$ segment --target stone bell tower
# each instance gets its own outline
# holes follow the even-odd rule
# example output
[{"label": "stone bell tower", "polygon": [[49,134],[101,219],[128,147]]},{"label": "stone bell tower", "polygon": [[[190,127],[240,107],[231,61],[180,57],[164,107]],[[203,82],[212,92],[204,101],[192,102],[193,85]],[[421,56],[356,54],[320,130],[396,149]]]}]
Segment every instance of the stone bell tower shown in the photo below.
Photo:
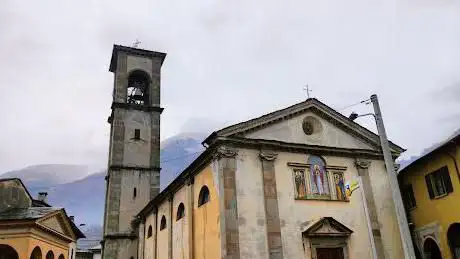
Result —
[{"label": "stone bell tower", "polygon": [[166,56],[164,53],[117,45],[114,45],[109,69],[114,75],[113,99],[111,107],[111,114],[108,120],[110,127],[110,137],[108,167],[108,172],[106,178],[106,193],[104,217],[103,238],[102,246],[103,248],[102,257],[111,259],[120,258],[126,259],[137,258],[137,238],[130,224],[136,214],[152,199],[159,193],[160,177],[160,115],[163,110],[160,106],[160,79],[161,67]]}]

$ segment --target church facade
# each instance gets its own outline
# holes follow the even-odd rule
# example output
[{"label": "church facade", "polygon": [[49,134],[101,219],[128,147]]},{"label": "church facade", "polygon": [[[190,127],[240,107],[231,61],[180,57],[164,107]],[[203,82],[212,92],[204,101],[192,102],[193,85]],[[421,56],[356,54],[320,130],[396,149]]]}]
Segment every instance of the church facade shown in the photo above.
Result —
[{"label": "church facade", "polygon": [[[350,120],[318,100],[310,97],[307,101],[216,131],[203,141],[206,150],[180,174],[173,182],[157,195],[145,188],[150,198],[139,211],[122,209],[123,202],[118,202],[118,218],[125,220],[126,232],[104,235],[104,258],[170,259],[177,258],[213,259],[218,258],[318,258],[371,258],[374,252],[378,258],[404,258],[403,249],[388,179],[379,142],[378,136]],[[360,187],[349,197],[344,183],[359,177]],[[404,149],[390,142],[391,150],[395,160]],[[132,168],[136,180],[142,169]],[[108,183],[108,193],[113,192],[113,185]],[[132,183],[121,188],[134,188]],[[151,185],[156,191],[158,181]],[[117,243],[108,248],[107,242]],[[109,210],[106,214],[106,231]],[[108,197],[108,202],[117,201]]]}]

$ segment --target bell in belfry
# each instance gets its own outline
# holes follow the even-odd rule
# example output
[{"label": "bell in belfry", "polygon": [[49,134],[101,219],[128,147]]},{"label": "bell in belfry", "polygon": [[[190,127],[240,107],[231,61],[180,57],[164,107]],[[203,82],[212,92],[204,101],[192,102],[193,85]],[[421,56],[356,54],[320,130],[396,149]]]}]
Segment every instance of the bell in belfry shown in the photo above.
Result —
[{"label": "bell in belfry", "polygon": [[141,89],[137,88],[135,88],[134,91],[133,95],[133,99],[137,101],[142,101],[144,97],[143,98],[143,93]]}]

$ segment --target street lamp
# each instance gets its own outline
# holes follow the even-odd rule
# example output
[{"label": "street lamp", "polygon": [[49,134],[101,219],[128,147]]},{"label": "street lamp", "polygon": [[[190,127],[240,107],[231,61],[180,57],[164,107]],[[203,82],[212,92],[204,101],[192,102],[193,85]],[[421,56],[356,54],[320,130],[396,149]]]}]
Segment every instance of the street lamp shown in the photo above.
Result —
[{"label": "street lamp", "polygon": [[416,259],[414,249],[409,229],[407,218],[406,216],[397,178],[393,161],[389,145],[389,142],[387,138],[382,116],[378,100],[377,95],[373,94],[370,98],[371,102],[373,103],[374,113],[370,113],[359,115],[353,112],[349,117],[349,119],[354,120],[359,117],[370,115],[372,115],[375,119],[381,146],[384,158],[385,164],[390,182],[390,189],[391,187],[399,228],[401,237],[405,256],[406,259]]}]

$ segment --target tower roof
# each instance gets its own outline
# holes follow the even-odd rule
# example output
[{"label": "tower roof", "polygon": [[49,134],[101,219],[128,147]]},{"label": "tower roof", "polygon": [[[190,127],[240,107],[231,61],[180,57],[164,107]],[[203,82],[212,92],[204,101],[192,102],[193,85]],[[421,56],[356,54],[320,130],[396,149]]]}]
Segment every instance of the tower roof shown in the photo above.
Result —
[{"label": "tower roof", "polygon": [[119,45],[114,44],[113,48],[112,55],[110,63],[109,71],[114,72],[117,68],[117,64],[118,54],[119,52],[123,52],[127,53],[131,55],[142,56],[151,58],[155,57],[161,59],[161,63],[162,65],[166,56],[166,53],[136,48]]}]

